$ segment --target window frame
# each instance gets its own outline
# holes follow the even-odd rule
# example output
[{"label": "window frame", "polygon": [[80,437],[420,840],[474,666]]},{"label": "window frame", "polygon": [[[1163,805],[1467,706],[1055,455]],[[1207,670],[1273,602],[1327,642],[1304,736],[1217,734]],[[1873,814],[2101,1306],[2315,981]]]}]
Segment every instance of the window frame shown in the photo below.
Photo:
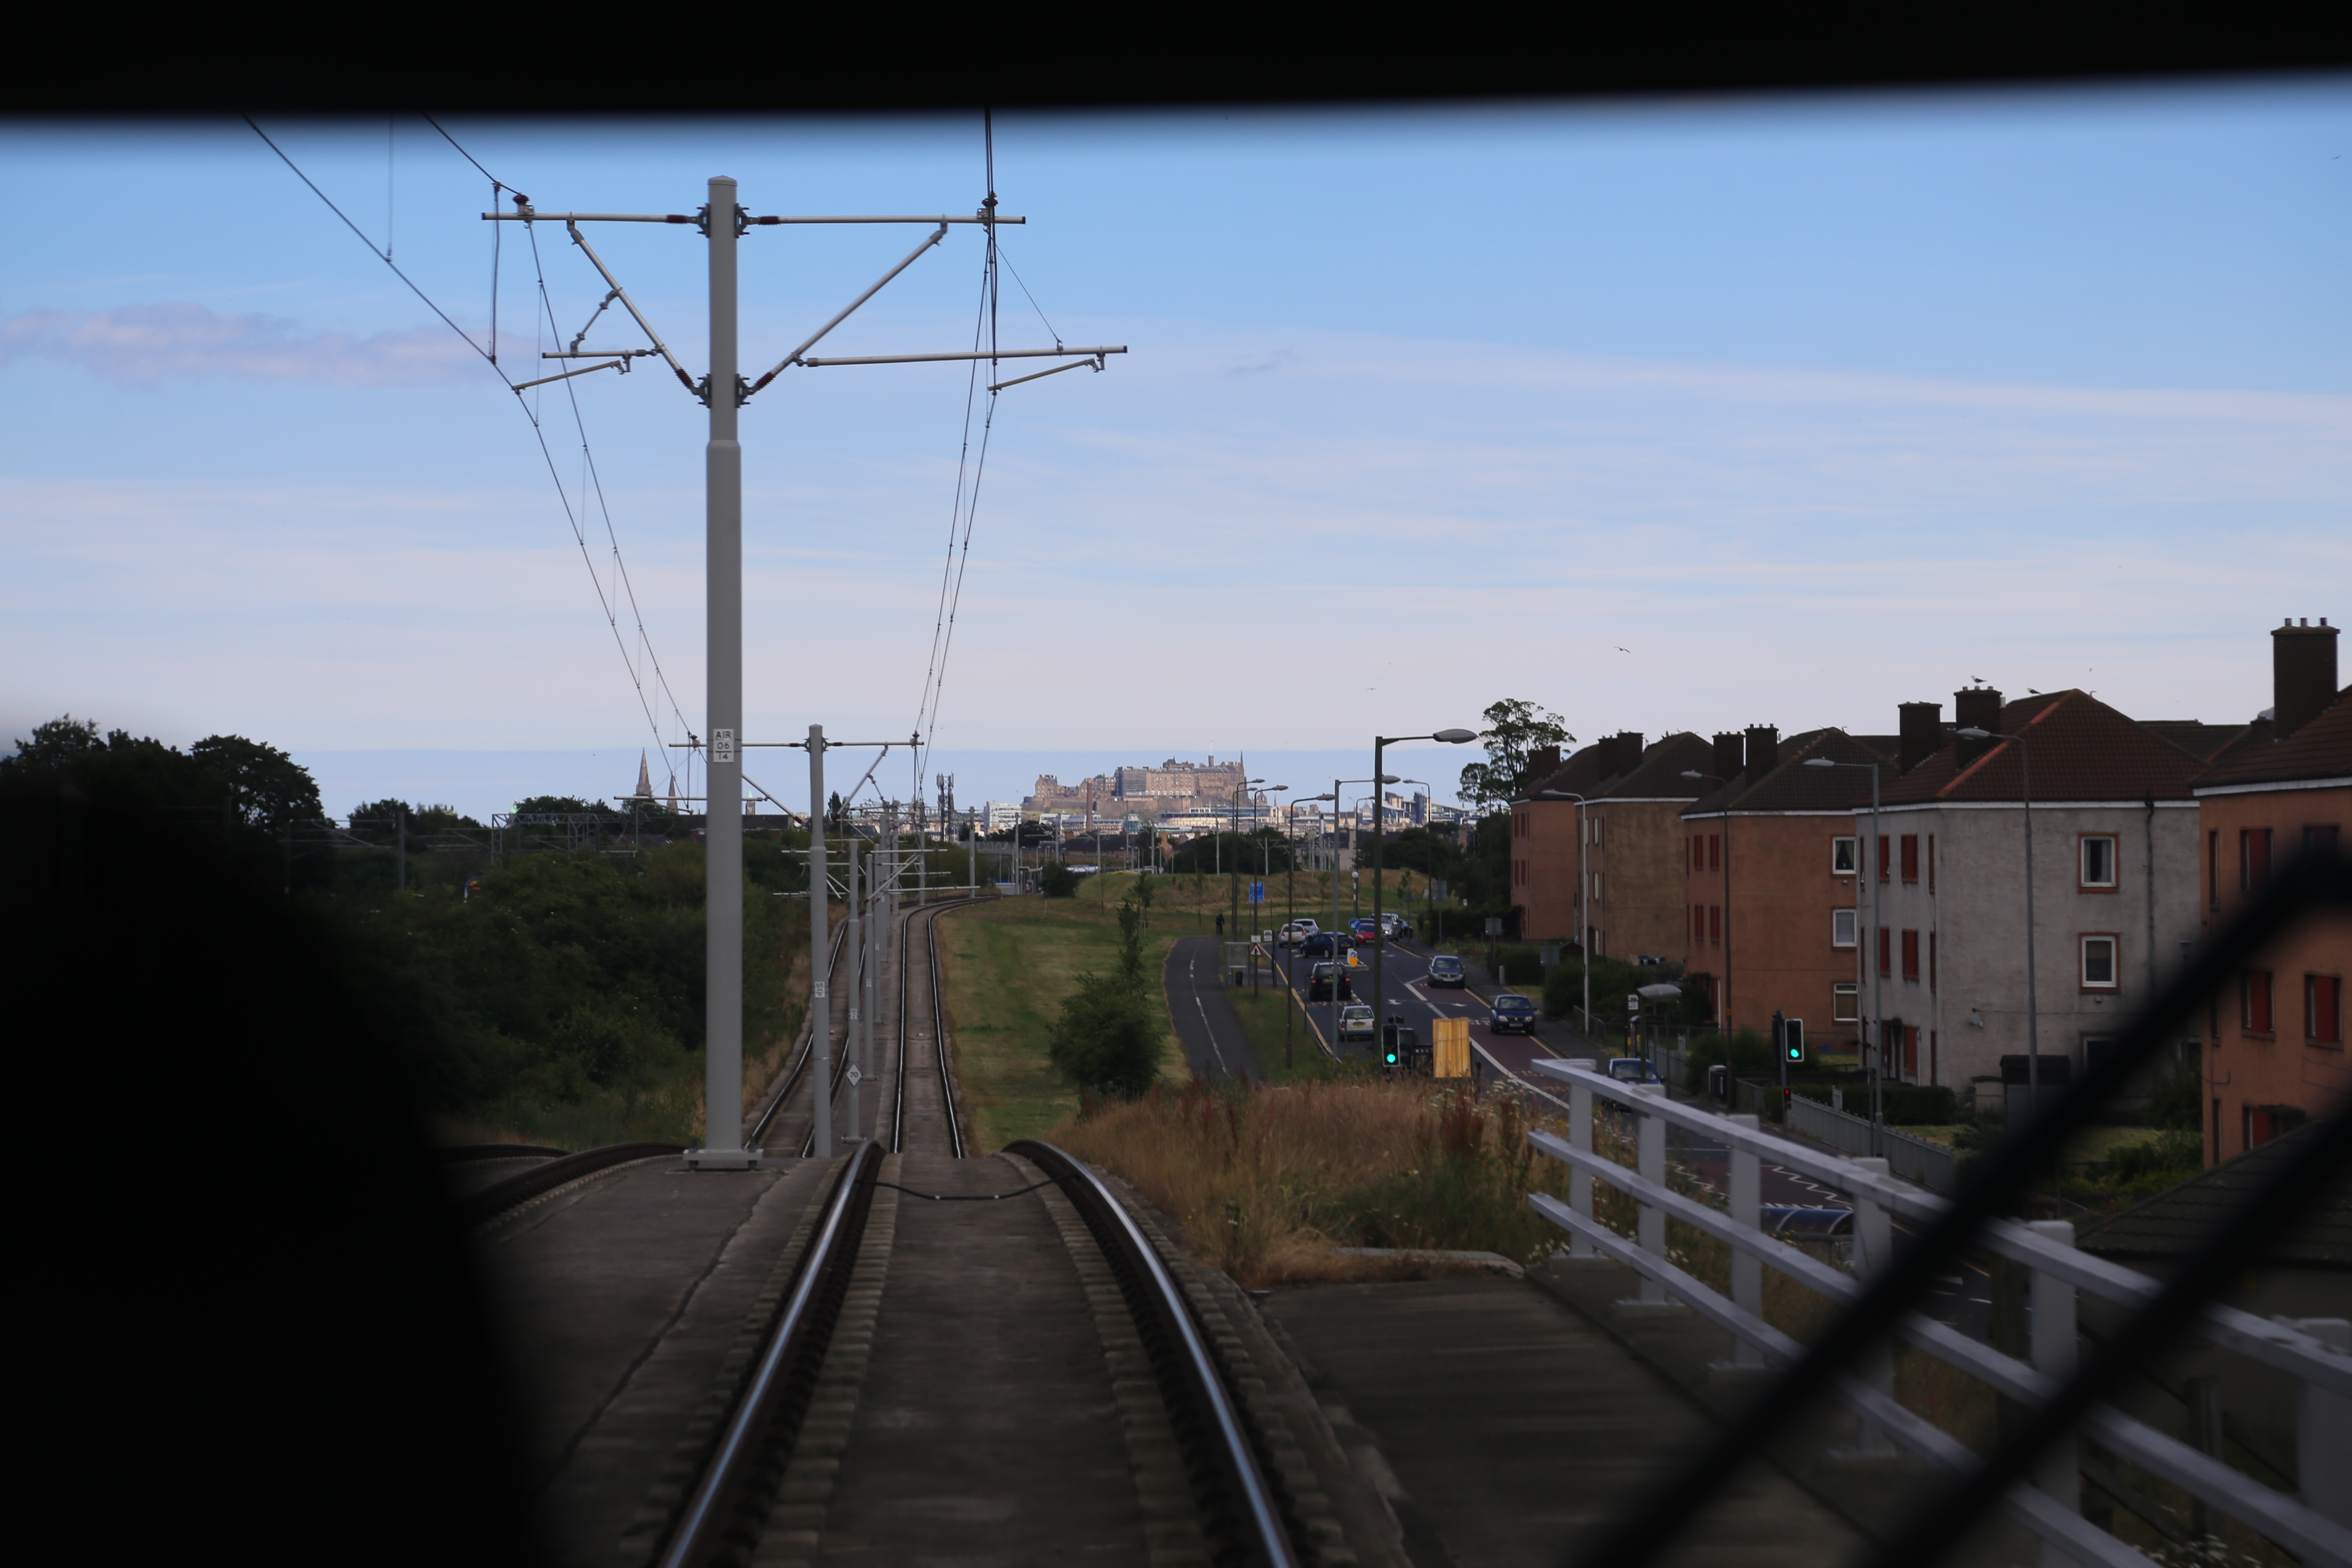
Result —
[{"label": "window frame", "polygon": [[1860,837],[1853,835],[1833,836],[1831,841],[1831,871],[1832,875],[1843,877],[1859,875]]},{"label": "window frame", "polygon": [[1917,930],[1906,928],[1901,931],[1900,951],[1903,980],[1916,983],[1921,979],[1921,953],[1920,933]]},{"label": "window frame", "polygon": [[2343,982],[2340,974],[2306,973],[2305,989],[2305,1043],[2316,1048],[2343,1048]]},{"label": "window frame", "polygon": [[1833,1023],[1859,1023],[1861,1002],[1859,983],[1851,981],[1832,982],[1832,1016]]},{"label": "window frame", "polygon": [[1876,879],[1883,884],[1890,881],[1889,859],[1891,837],[1884,834],[1876,836]]},{"label": "window frame", "polygon": [[[1853,908],[1832,909],[1832,945],[1833,949],[1849,950],[1857,948],[1859,941],[1859,910]],[[1838,935],[1842,925],[1846,933],[1843,939]]]},{"label": "window frame", "polygon": [[2249,895],[2262,890],[2268,886],[2272,875],[2273,844],[2272,828],[2265,826],[2240,829],[2241,863],[2241,892]]},{"label": "window frame", "polygon": [[2275,1036],[2274,972],[2265,969],[2244,968],[2241,972],[2241,1029],[2246,1035],[2270,1037]]},{"label": "window frame", "polygon": [[1915,833],[1900,835],[1899,848],[1901,880],[1906,884],[1916,884],[1920,879],[1920,836]]},{"label": "window frame", "polygon": [[[2105,993],[2119,992],[2121,962],[2120,933],[2112,931],[2089,931],[2078,933],[2078,984],[2082,991]],[[2111,978],[2103,982],[2091,980],[2089,973],[2090,947],[2093,942],[2105,942]]]},{"label": "window frame", "polygon": [[[2077,834],[2077,866],[2078,891],[2113,894],[2120,889],[2120,835],[2110,832],[2087,832]],[[2091,881],[2087,863],[2089,848],[2093,841],[2103,841],[2106,846],[2108,880],[2104,882]]]},{"label": "window frame", "polygon": [[1882,977],[1891,977],[1893,973],[1893,929],[1881,925],[1876,927],[1878,974]]}]

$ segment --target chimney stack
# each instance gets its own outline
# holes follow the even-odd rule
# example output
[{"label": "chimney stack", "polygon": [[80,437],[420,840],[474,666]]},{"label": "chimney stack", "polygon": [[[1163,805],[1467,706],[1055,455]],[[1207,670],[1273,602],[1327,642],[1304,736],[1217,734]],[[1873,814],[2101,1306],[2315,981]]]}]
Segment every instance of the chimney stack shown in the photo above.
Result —
[{"label": "chimney stack", "polygon": [[1899,771],[1906,773],[1940,749],[1944,734],[1940,703],[1920,701],[1898,704],[1899,749],[1898,757]]},{"label": "chimney stack", "polygon": [[1541,788],[1561,767],[1560,752],[1557,744],[1530,748],[1527,760],[1526,786],[1530,792]]},{"label": "chimney stack", "polygon": [[[1725,787],[1737,781],[1743,766],[1743,737],[1738,732],[1720,732],[1714,735],[1711,771]],[[1711,792],[1702,790],[1702,795]]]},{"label": "chimney stack", "polygon": [[1749,726],[1745,732],[1745,772],[1751,780],[1759,779],[1777,764],[1778,731],[1776,726]]},{"label": "chimney stack", "polygon": [[2291,619],[2270,634],[2273,640],[2273,683],[2274,738],[2283,741],[2332,703],[2336,692],[2336,639],[2338,631],[2323,617],[2315,627],[2306,619],[2299,626]]},{"label": "chimney stack", "polygon": [[[1957,729],[1979,729],[1990,731],[1998,731],[2003,696],[1998,689],[1979,686],[1955,691],[1954,724]],[[1958,752],[1958,763],[1962,769],[1972,764],[1999,742],[1990,740],[1961,742]]]},{"label": "chimney stack", "polygon": [[1601,773],[1612,777],[1630,773],[1639,763],[1643,748],[1643,737],[1640,732],[1622,731],[1601,742],[1603,747]]}]

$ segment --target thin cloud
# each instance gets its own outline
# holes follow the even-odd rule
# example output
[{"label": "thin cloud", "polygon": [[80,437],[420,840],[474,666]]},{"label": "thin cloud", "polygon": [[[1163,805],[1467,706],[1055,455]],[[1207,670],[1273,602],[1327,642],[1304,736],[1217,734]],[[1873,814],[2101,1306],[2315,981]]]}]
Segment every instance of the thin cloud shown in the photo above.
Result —
[{"label": "thin cloud", "polygon": [[445,329],[415,329],[359,337],[345,333],[304,331],[295,321],[262,314],[226,314],[194,303],[164,303],[103,311],[33,310],[0,320],[0,365],[32,357],[63,360],[116,384],[149,388],[166,379],[224,378],[373,387],[447,384],[470,374],[476,354]]}]

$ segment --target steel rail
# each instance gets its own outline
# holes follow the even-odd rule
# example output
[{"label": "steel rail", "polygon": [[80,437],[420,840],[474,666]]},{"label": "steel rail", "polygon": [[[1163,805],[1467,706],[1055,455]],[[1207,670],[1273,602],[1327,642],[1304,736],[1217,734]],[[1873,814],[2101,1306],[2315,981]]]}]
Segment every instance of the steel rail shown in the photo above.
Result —
[{"label": "steel rail", "polygon": [[541,1194],[579,1178],[634,1161],[683,1153],[682,1144],[646,1142],[622,1143],[568,1154],[516,1173],[463,1197],[455,1205],[462,1226],[477,1226]]},{"label": "steel rail", "polygon": [[[917,919],[928,915],[924,922],[937,1061],[946,1121],[955,1159],[966,1158],[966,1145],[955,1108],[944,1028],[936,926],[938,916],[949,910],[980,901],[977,898],[950,900],[909,911],[906,928],[910,932]],[[909,1070],[908,966],[904,959],[904,941],[898,983],[897,1070],[895,1074],[890,1145],[893,1152],[903,1152],[905,1110]]]},{"label": "steel rail", "polygon": [[[949,1130],[954,1158],[966,1158],[966,1145],[958,1111],[944,1016],[942,978],[940,962],[937,926],[939,915],[935,912],[928,924],[929,953],[935,1048],[942,1103],[942,1116]],[[955,905],[941,905],[941,911]],[[958,904],[977,900],[957,900]]]},{"label": "steel rail", "polygon": [[745,1494],[763,1455],[792,1445],[856,1260],[882,1154],[877,1144],[867,1142],[849,1155],[835,1185],[786,1301],[762,1352],[692,1492],[656,1561],[658,1568],[697,1568],[740,1554],[738,1534],[758,1534],[758,1521],[742,1518],[750,1509],[763,1508],[766,1499]]},{"label": "steel rail", "polygon": [[[781,1087],[772,1096],[745,1134],[744,1147],[759,1147],[759,1142],[789,1099],[805,1071],[813,1053],[814,1029],[818,1020],[815,1006],[812,1005],[800,1049]],[[827,981],[829,989],[833,974],[840,968],[846,927],[845,923],[835,931],[828,960]]]},{"label": "steel rail", "polygon": [[1223,1516],[1205,1521],[1221,1528],[1241,1561],[1278,1568],[1295,1568],[1298,1559],[1250,1436],[1179,1285],[1128,1210],[1088,1167],[1055,1145],[1021,1139],[1004,1151],[1028,1159],[1055,1179],[1086,1222],[1109,1262],[1151,1353],[1161,1391],[1181,1438],[1188,1424],[1192,1426],[1192,1468],[1202,1507]]}]

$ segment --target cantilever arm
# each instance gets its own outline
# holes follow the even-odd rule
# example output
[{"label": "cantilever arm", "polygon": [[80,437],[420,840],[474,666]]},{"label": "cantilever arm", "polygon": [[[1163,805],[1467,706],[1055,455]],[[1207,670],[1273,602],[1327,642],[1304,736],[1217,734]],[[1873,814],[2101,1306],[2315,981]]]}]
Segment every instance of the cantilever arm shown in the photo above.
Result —
[{"label": "cantilever arm", "polygon": [[573,242],[586,254],[613,291],[613,296],[619,299],[682,384],[690,393],[697,392],[695,383],[678,364],[658,335],[646,320],[623,288],[586,241],[574,222],[567,222],[566,226]]},{"label": "cantilever arm", "polygon": [[878,280],[750,386],[744,395],[746,398],[761,390],[784,369],[800,361],[801,356],[821,341],[851,314],[901,273],[927,250],[940,242],[949,229],[946,221],[941,220],[937,230]]}]

